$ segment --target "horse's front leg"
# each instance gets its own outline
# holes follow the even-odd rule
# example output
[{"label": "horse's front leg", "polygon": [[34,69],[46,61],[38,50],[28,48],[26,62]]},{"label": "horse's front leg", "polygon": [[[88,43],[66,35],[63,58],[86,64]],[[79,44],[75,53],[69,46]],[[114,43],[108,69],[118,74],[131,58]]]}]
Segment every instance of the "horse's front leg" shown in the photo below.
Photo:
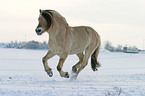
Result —
[{"label": "horse's front leg", "polygon": [[42,60],[44,67],[45,70],[47,74],[51,77],[53,76],[52,70],[48,65],[47,60],[53,57],[55,54],[53,53],[49,50],[45,56],[44,56]]},{"label": "horse's front leg", "polygon": [[64,63],[68,55],[62,55],[64,56],[60,56],[59,62],[57,68],[57,69],[59,72],[61,77],[69,78],[69,76],[68,72],[64,72],[62,69]]}]

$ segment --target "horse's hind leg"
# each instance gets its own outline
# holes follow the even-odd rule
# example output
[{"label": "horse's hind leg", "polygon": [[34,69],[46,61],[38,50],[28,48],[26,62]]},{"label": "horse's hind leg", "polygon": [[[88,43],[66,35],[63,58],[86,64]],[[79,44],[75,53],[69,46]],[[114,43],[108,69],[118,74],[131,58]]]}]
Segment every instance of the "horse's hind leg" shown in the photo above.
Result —
[{"label": "horse's hind leg", "polygon": [[76,75],[77,70],[81,67],[80,65],[83,61],[84,53],[83,55],[83,51],[82,53],[76,54],[79,58],[79,62],[75,65],[72,67],[71,77],[70,80],[75,80],[77,77],[77,73]]},{"label": "horse's hind leg", "polygon": [[60,56],[59,62],[57,68],[57,69],[59,72],[61,77],[69,78],[69,76],[68,72],[64,72],[62,69],[64,63],[68,55],[64,54],[63,56]]},{"label": "horse's hind leg", "polygon": [[77,70],[76,74],[78,75],[80,72],[81,71],[85,68],[88,63],[88,60],[91,55],[95,49],[96,47],[95,43],[94,45],[93,43],[92,46],[88,46],[88,48],[86,48],[85,53],[83,60],[83,61],[80,65],[82,66]]},{"label": "horse's hind leg", "polygon": [[79,62],[75,65],[72,67],[72,71],[75,72],[76,72],[79,67],[80,69],[80,64],[82,63],[84,55],[83,52],[82,53],[76,54],[79,58]]},{"label": "horse's hind leg", "polygon": [[76,64],[78,65],[78,68],[75,68],[78,70],[72,71],[72,72],[70,80],[76,80],[77,77],[80,72],[80,71],[84,69],[88,62],[88,60],[90,56],[90,53],[92,53],[88,51],[86,52],[85,50],[85,56],[84,54],[83,59],[80,64]]},{"label": "horse's hind leg", "polygon": [[44,66],[44,68],[47,74],[51,77],[53,76],[53,74],[51,70],[52,70],[48,65],[47,60],[53,57],[55,54],[54,54],[49,50],[47,54],[43,57],[42,61]]}]

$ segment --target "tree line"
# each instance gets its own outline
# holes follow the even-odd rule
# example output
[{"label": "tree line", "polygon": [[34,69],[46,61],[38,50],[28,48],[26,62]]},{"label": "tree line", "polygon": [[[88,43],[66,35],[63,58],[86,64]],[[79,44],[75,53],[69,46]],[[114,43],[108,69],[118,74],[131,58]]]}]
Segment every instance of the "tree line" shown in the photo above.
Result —
[{"label": "tree line", "polygon": [[44,41],[43,43],[36,41],[23,42],[19,42],[15,41],[16,42],[11,41],[11,43],[7,43],[5,46],[5,48],[10,48],[23,49],[48,49],[48,44]]},{"label": "tree line", "polygon": [[[48,49],[48,45],[46,41],[41,42],[43,43],[37,41],[31,40],[33,41],[23,42],[11,41],[11,43],[5,43],[3,44],[4,48],[9,48],[24,49]],[[112,52],[123,52],[123,48],[127,46],[118,45],[117,47],[114,47],[110,41],[105,41],[104,48],[104,49],[108,50]],[[137,48],[134,46],[132,47],[130,48]]]},{"label": "tree line", "polygon": [[[105,41],[104,49],[105,49],[112,52],[123,52],[123,48],[127,46],[123,46],[119,44],[117,47],[114,47],[110,41]],[[133,49],[138,48],[136,46],[130,47],[132,46],[128,47]]]}]

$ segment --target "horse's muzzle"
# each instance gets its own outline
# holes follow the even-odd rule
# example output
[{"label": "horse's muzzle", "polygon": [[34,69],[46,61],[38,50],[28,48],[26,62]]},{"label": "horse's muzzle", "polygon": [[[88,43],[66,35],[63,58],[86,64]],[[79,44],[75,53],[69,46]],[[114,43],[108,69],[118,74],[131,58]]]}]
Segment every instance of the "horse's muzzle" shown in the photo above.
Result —
[{"label": "horse's muzzle", "polygon": [[43,32],[43,28],[39,27],[41,28],[36,28],[35,30],[37,34],[37,35],[41,35]]}]

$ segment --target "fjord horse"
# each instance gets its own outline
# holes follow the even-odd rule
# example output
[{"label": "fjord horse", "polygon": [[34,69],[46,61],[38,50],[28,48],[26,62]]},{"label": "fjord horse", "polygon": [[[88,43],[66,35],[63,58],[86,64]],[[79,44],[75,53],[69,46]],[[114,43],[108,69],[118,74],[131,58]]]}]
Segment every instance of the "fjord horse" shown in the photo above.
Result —
[{"label": "fjord horse", "polygon": [[[61,77],[69,78],[69,76],[68,72],[65,72],[62,70],[63,64],[66,59],[68,55],[75,54],[78,56],[79,60],[79,62],[72,67],[72,74],[71,79],[76,79],[78,75],[85,67],[88,63],[88,60],[91,55],[91,67],[93,71],[96,71],[98,67],[102,66],[98,62],[97,58],[99,53],[101,42],[99,34],[92,28],[87,26],[84,26],[70,27],[64,17],[54,10],[40,10],[40,14],[38,19],[39,21],[39,23],[36,29],[35,30],[38,36],[46,32],[49,34],[49,39],[48,46],[49,50],[47,54],[43,57],[42,61],[44,66],[44,68],[48,75],[51,77],[53,76],[52,70],[49,66],[47,62],[47,60],[51,58],[56,55],[57,55],[60,57],[57,69],[59,72]],[[85,51],[85,54],[83,54],[83,51]]]}]

